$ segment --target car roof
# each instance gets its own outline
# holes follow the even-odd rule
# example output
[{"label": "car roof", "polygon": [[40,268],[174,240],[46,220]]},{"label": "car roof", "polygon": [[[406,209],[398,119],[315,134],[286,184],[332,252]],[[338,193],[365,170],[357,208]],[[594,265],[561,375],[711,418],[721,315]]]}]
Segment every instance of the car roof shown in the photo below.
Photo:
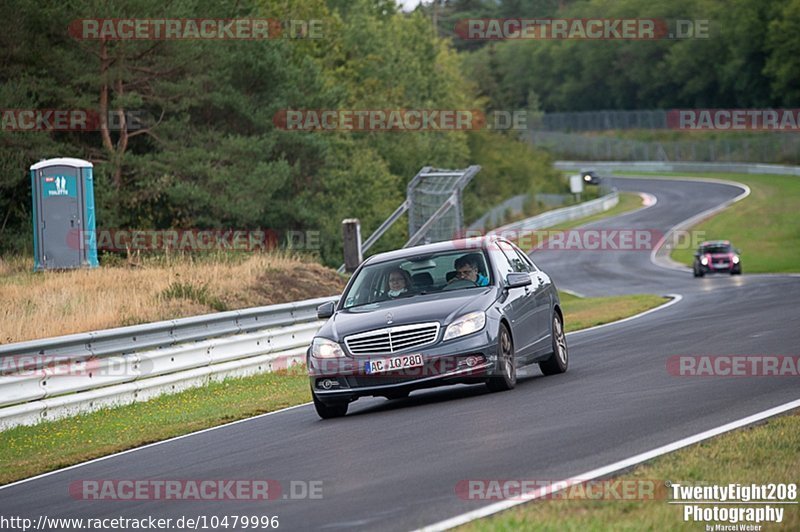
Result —
[{"label": "car roof", "polygon": [[715,241],[706,241],[701,243],[700,246],[702,247],[718,245],[730,245],[730,241],[726,240],[717,240]]},{"label": "car roof", "polygon": [[364,264],[372,264],[394,260],[447,251],[462,251],[466,253],[484,250],[491,243],[497,241],[505,241],[504,238],[493,236],[482,236],[434,243],[411,247],[377,254],[370,257],[364,261]]}]

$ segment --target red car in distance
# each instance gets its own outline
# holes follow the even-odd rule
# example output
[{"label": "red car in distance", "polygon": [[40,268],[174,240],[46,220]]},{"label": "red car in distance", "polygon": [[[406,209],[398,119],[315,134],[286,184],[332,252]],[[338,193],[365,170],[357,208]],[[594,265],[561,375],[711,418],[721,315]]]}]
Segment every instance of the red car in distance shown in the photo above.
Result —
[{"label": "red car in distance", "polygon": [[742,270],[742,266],[740,256],[740,251],[732,246],[729,240],[709,241],[701,243],[694,257],[693,271],[695,277],[702,277],[707,273],[728,273],[732,275],[741,274]]}]

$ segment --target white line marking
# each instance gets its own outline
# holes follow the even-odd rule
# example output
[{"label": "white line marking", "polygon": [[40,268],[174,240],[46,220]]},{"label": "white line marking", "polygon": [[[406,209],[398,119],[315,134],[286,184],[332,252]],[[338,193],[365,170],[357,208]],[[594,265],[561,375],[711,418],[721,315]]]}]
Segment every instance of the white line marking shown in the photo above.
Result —
[{"label": "white line marking", "polygon": [[762,420],[800,407],[800,399],[798,399],[701,433],[690,436],[677,441],[611,464],[526,493],[512,500],[501,501],[427,526],[418,530],[425,532],[444,531],[471,521],[485,517],[550,494],[558,488],[564,489],[570,486],[605,476],[677,450]]},{"label": "white line marking", "polygon": [[683,296],[679,294],[668,294],[662,297],[668,297],[670,300],[658,306],[634,315],[611,322],[590,327],[567,333],[567,336],[574,335],[607,327],[623,323],[635,319],[637,319],[651,313],[665,309],[679,302],[683,299]]}]

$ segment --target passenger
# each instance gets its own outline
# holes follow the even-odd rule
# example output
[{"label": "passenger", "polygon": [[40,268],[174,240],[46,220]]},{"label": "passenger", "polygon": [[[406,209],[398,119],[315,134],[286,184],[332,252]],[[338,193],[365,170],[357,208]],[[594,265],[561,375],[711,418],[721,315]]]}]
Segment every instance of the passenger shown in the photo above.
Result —
[{"label": "passenger", "polygon": [[391,298],[395,298],[407,292],[411,284],[410,274],[401,268],[396,268],[390,271],[387,282],[387,293]]},{"label": "passenger", "polygon": [[479,265],[480,261],[479,257],[474,254],[460,256],[454,263],[456,274],[449,282],[451,283],[457,280],[468,280],[474,283],[478,286],[487,286],[489,282],[488,278],[479,272]]}]

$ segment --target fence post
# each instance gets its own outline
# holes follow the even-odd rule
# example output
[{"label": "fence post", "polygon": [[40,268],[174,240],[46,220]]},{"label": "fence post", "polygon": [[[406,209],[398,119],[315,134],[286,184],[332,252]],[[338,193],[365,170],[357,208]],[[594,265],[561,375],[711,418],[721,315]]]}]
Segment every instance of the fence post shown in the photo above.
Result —
[{"label": "fence post", "polygon": [[363,260],[361,241],[360,224],[359,219],[346,219],[342,221],[343,248],[344,252],[345,272],[351,272],[355,271]]}]

